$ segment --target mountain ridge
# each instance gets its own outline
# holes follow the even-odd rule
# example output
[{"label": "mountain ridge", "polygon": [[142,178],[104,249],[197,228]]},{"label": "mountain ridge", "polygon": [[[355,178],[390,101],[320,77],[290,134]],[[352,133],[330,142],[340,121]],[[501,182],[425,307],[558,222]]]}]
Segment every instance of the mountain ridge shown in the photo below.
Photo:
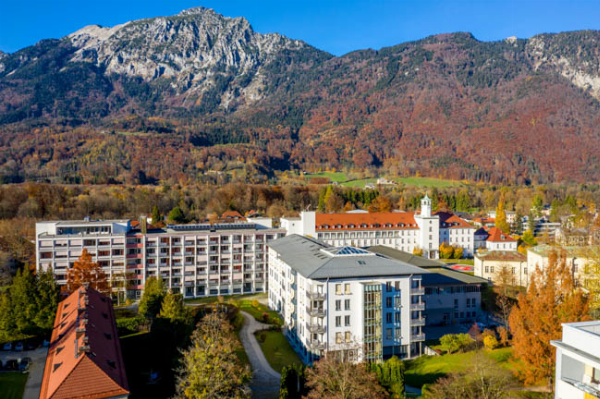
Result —
[{"label": "mountain ridge", "polygon": [[[376,50],[359,50],[337,57],[280,34],[257,34],[245,18],[226,18],[206,8],[197,8],[169,17],[148,18],[111,27],[87,26],[59,40],[46,40],[0,59],[0,126],[4,126],[4,144],[0,143],[0,174],[24,180],[46,178],[61,182],[61,173],[47,170],[52,163],[84,175],[93,167],[78,160],[94,151],[85,144],[69,149],[76,159],[51,159],[28,171],[27,161],[39,150],[14,137],[28,137],[38,124],[71,134],[78,125],[92,129],[94,140],[104,145],[135,146],[151,141],[182,153],[171,160],[173,167],[188,178],[210,170],[243,167],[266,177],[275,169],[318,168],[384,169],[401,174],[419,174],[495,182],[600,181],[600,169],[593,149],[600,146],[598,103],[600,96],[600,32],[591,30],[537,35],[527,39],[509,38],[493,42],[478,41],[470,32],[440,34]],[[170,176],[165,168],[123,156],[116,172],[119,182],[140,171],[159,180]],[[151,140],[128,134],[117,145],[98,132],[115,131],[156,133]],[[56,143],[47,143],[41,152],[56,153]],[[17,166],[6,167],[11,159]]]}]

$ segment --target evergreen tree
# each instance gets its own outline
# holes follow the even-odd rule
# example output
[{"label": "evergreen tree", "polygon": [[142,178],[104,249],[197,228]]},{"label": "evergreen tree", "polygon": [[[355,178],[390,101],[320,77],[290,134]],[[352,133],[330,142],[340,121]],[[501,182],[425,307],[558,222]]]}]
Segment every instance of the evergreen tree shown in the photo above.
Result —
[{"label": "evergreen tree", "polygon": [[152,224],[155,225],[163,221],[159,210],[157,206],[158,205],[154,205],[152,211]]},{"label": "evergreen tree", "polygon": [[371,367],[376,374],[379,382],[388,392],[390,394],[390,398],[395,399],[399,399],[404,398],[405,389],[404,384],[405,364],[398,357],[394,356],[383,363],[373,363]]},{"label": "evergreen tree", "polygon": [[46,271],[39,270],[37,281],[37,296],[36,294],[37,312],[34,321],[38,328],[45,330],[49,330],[53,328],[54,322],[59,301],[59,297],[60,291],[55,282],[52,270],[49,269]]},{"label": "evergreen tree", "polygon": [[12,314],[17,332],[26,334],[31,333],[35,333],[36,327],[34,320],[36,316],[38,309],[36,301],[36,291],[35,277],[31,272],[27,266],[18,271],[9,289],[10,303]]},{"label": "evergreen tree", "polygon": [[170,320],[172,322],[181,322],[186,323],[190,321],[190,317],[191,315],[188,309],[186,309],[184,304],[182,294],[175,294],[170,290],[169,290],[162,301],[162,305],[160,313],[160,317],[166,319]]},{"label": "evergreen tree", "polygon": [[438,210],[439,198],[439,193],[437,189],[437,188],[434,187],[431,192],[431,207],[432,211],[436,211]]},{"label": "evergreen tree", "polygon": [[305,369],[304,365],[292,364],[284,367],[281,374],[280,390],[279,399],[301,399],[306,393],[305,384],[306,380],[305,375]]},{"label": "evergreen tree", "polygon": [[177,206],[170,211],[168,215],[168,220],[169,222],[182,223],[185,221],[185,217],[182,210]]},{"label": "evergreen tree", "polygon": [[163,301],[165,294],[164,282],[161,278],[153,277],[149,277],[146,281],[142,297],[139,304],[138,313],[142,316],[149,320],[153,319],[158,315],[161,310]]},{"label": "evergreen tree", "polygon": [[327,190],[327,188],[321,188],[319,192],[319,199],[318,206],[317,210],[320,212],[325,212],[326,206],[325,197]]}]

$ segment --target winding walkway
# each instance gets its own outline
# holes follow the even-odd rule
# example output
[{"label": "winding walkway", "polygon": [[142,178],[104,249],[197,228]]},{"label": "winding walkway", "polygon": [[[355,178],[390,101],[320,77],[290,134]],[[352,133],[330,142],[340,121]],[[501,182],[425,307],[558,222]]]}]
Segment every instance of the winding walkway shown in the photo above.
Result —
[{"label": "winding walkway", "polygon": [[252,393],[252,397],[256,399],[265,399],[278,398],[279,394],[280,374],[273,370],[266,359],[254,334],[255,332],[269,328],[269,325],[257,321],[248,313],[241,311],[245,321],[244,325],[240,333],[240,338],[252,366],[253,374],[251,385]]}]

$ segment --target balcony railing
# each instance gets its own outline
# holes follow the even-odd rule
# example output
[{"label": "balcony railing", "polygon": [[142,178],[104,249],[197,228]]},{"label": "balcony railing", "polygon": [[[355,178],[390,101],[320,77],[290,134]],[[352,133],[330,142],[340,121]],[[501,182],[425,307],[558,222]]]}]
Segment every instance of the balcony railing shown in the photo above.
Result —
[{"label": "balcony railing", "polygon": [[318,323],[307,323],[307,329],[312,333],[324,334],[326,330],[325,327],[325,326],[317,324]]},{"label": "balcony railing", "polygon": [[306,296],[311,300],[325,300],[325,294],[323,293],[311,292],[307,292]]},{"label": "balcony railing", "polygon": [[425,293],[425,289],[421,287],[422,288],[411,288],[410,292],[412,296],[413,295],[424,295]]},{"label": "balcony railing", "polygon": [[423,317],[419,317],[421,318],[417,318],[411,319],[411,325],[414,326],[425,326],[426,322],[426,319]]},{"label": "balcony railing", "polygon": [[318,317],[322,318],[326,316],[325,315],[324,308],[318,308],[306,307],[306,312],[312,317]]},{"label": "balcony railing", "polygon": [[425,339],[425,335],[424,333],[420,333],[418,334],[411,334],[411,341],[424,341]]},{"label": "balcony railing", "polygon": [[309,342],[308,347],[311,351],[321,351],[325,350],[325,344],[321,342],[314,340],[313,340]]},{"label": "balcony railing", "polygon": [[425,303],[423,302],[419,302],[417,303],[411,303],[410,305],[410,309],[413,311],[421,311],[425,310]]}]

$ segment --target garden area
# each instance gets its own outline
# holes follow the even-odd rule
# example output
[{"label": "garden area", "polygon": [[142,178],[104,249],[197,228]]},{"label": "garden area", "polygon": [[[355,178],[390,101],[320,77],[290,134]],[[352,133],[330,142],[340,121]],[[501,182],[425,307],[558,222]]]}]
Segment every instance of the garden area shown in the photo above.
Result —
[{"label": "garden area", "polygon": [[2,399],[22,399],[24,393],[26,382],[28,377],[28,373],[16,372],[2,372],[0,375],[0,391]]},{"label": "garden area", "polygon": [[270,365],[274,370],[280,373],[284,367],[293,364],[302,365],[302,362],[297,355],[281,331],[269,330],[260,331],[255,334],[262,351]]}]

